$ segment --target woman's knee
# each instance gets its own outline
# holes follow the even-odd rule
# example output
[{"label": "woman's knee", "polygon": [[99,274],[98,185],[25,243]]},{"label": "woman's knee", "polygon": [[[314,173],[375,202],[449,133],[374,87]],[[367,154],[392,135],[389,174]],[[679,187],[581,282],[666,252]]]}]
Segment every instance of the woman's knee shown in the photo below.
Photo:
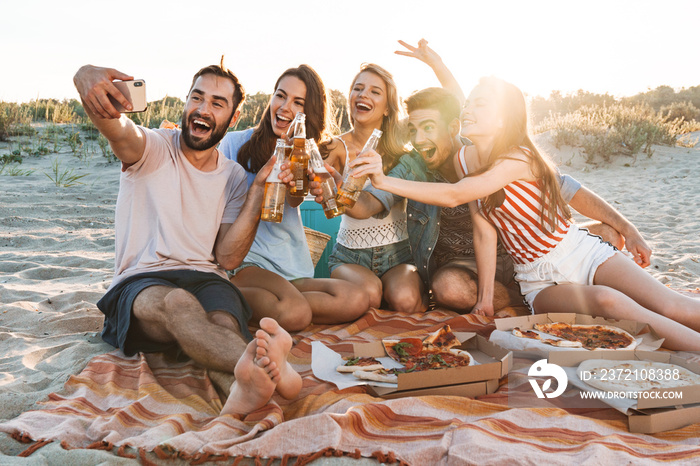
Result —
[{"label": "woman's knee", "polygon": [[379,308],[381,306],[383,291],[382,282],[378,279],[366,284],[367,285],[361,289],[367,294],[367,307]]},{"label": "woman's knee", "polygon": [[312,312],[311,307],[303,295],[299,294],[298,296],[288,297],[278,302],[276,306],[275,318],[282,328],[288,331],[300,331],[307,327],[311,322],[312,318]]},{"label": "woman's knee", "polygon": [[[363,287],[350,282],[346,282],[336,288],[333,293],[339,305],[343,307],[345,315],[353,317],[358,317],[364,314],[370,308],[370,296],[376,300],[376,288],[374,288],[375,292],[371,291],[373,287]],[[378,301],[374,307],[379,307],[381,303],[381,290],[380,288]]]},{"label": "woman's knee", "polygon": [[621,292],[606,286],[596,286],[592,297],[591,304],[592,307],[591,312],[592,315],[600,314],[609,315],[609,317],[621,318],[620,312],[623,312],[627,309],[632,309],[629,305],[631,299]]},{"label": "woman's knee", "polygon": [[384,296],[391,309],[399,312],[408,313],[419,312],[422,308],[422,295],[419,289],[404,287],[402,288],[387,289]]}]

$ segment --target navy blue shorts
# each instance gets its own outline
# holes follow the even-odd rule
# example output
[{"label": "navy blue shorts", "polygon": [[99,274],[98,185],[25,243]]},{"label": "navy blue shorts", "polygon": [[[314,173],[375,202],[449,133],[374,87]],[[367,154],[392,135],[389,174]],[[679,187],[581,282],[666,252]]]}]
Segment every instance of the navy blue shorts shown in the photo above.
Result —
[{"label": "navy blue shorts", "polygon": [[[221,311],[231,314],[237,321],[245,338],[253,340],[248,328],[248,321],[252,315],[252,311],[240,292],[232,283],[216,274],[189,270],[174,270],[138,274],[127,278],[111,289],[98,301],[97,306],[105,316],[104,327],[102,333],[103,340],[120,349],[128,356],[141,352],[158,352],[178,349],[177,343],[164,343],[152,340],[143,335],[133,338],[131,327],[133,312],[132,308],[137,295],[146,288],[153,286],[165,286],[184,289],[196,297],[206,312]],[[207,338],[206,334],[201,338]]]}]

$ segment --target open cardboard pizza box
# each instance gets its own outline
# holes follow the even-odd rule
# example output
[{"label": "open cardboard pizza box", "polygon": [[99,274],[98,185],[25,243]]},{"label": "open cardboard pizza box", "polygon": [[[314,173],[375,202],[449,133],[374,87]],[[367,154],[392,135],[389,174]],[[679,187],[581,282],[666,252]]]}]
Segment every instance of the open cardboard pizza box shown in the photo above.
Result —
[{"label": "open cardboard pizza box", "polygon": [[[495,392],[498,387],[499,379],[507,375],[513,364],[512,352],[504,349],[471,332],[453,332],[462,345],[456,348],[468,351],[475,361],[475,365],[398,374],[398,383],[396,388],[388,387],[369,386],[370,391],[374,394],[385,398],[395,398],[409,396],[436,395],[454,395],[472,397]],[[354,357],[381,357],[386,355],[382,341],[376,341],[367,343],[354,343]]]},{"label": "open cardboard pizza box", "polygon": [[568,352],[573,351],[577,352],[596,353],[606,352],[612,350],[592,351],[581,348],[560,348],[544,344],[537,340],[517,337],[511,333],[516,326],[523,330],[532,330],[534,325],[561,322],[571,324],[594,325],[610,325],[626,331],[632,335],[638,342],[637,348],[641,350],[652,351],[660,348],[664,340],[647,324],[629,320],[616,320],[573,313],[550,313],[499,319],[495,320],[496,329],[491,335],[490,340],[502,347],[515,351],[517,355],[524,356],[530,354],[534,356],[545,357],[554,352]]},{"label": "open cardboard pizza box", "polygon": [[[700,384],[679,387],[645,390],[643,392],[659,392],[659,396],[651,397],[640,396],[635,402],[630,401],[626,404],[621,402],[615,402],[605,399],[600,399],[628,416],[630,432],[641,433],[653,433],[676,429],[689,425],[700,422]],[[573,371],[567,369],[576,367],[582,362],[590,359],[651,361],[678,365],[700,376],[700,364],[686,359],[672,352],[664,351],[653,351],[634,350],[630,351],[598,351],[554,352],[550,353],[548,361],[566,369],[571,383]],[[664,397],[663,392],[677,392],[673,397]],[[574,384],[580,386],[581,382]]]}]

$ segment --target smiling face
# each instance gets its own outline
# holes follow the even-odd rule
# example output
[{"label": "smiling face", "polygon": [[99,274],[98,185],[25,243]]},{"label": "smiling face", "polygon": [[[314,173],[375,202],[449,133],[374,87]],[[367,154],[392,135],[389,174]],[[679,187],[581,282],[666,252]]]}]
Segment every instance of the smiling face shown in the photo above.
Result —
[{"label": "smiling face", "polygon": [[461,136],[470,139],[481,137],[492,137],[498,134],[499,130],[503,127],[502,119],[499,113],[497,100],[489,87],[484,85],[477,85],[470,94],[464,105],[460,116],[461,124]]},{"label": "smiling face", "polygon": [[374,73],[365,71],[359,74],[353,85],[349,98],[349,106],[352,119],[356,123],[380,126],[383,118],[389,114],[388,105],[386,84],[383,79]]},{"label": "smiling face", "polygon": [[286,134],[293,119],[298,112],[304,112],[305,103],[307,88],[303,81],[294,76],[286,76],[279,80],[278,86],[270,100],[270,111],[271,123],[274,134],[279,138]]},{"label": "smiling face", "polygon": [[209,149],[217,145],[225,134],[233,118],[235,110],[233,105],[234,85],[229,79],[209,74],[205,74],[197,78],[188,96],[181,121],[182,135],[185,145],[191,149],[201,151]]},{"label": "smiling face", "polygon": [[455,151],[453,135],[456,134],[456,128],[452,135],[449,124],[446,124],[442,118],[439,110],[431,109],[417,109],[409,112],[408,125],[409,133],[412,145],[422,156],[431,171],[436,171],[451,165],[451,158]]}]

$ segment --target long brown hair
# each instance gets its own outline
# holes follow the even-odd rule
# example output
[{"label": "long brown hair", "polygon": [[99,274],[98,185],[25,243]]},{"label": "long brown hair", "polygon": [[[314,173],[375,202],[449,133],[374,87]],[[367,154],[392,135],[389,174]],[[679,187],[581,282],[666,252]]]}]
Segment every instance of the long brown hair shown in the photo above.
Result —
[{"label": "long brown hair", "polygon": [[[559,209],[567,220],[571,217],[571,212],[561,193],[556,166],[550,158],[539,151],[529,136],[527,125],[527,110],[524,96],[516,86],[495,77],[480,78],[479,85],[485,87],[496,100],[503,125],[496,137],[494,145],[484,166],[469,176],[474,176],[489,170],[500,160],[514,158],[507,155],[521,147],[529,148],[529,154],[524,151],[528,157],[531,172],[538,178],[538,184],[544,195],[540,221],[543,228],[547,226],[553,231],[557,226],[557,210]],[[483,203],[486,210],[494,209],[500,200],[497,192],[485,198]]]},{"label": "long brown hair", "polygon": [[[400,116],[401,108],[396,84],[395,83],[392,74],[382,67],[372,63],[364,63],[352,81],[348,96],[352,93],[356,82],[360,75],[365,72],[373,73],[383,81],[386,87],[387,105],[388,114],[383,118],[380,129],[383,133],[378,145],[377,151],[382,157],[384,171],[387,172],[395,166],[401,156],[408,151],[406,149],[407,136],[406,131],[400,121]],[[348,106],[347,110],[350,121],[353,126],[355,124],[350,107],[350,99],[348,99]]]},{"label": "long brown hair", "polygon": [[[293,76],[304,82],[306,89],[304,112],[306,116],[306,134],[308,138],[312,138],[319,142],[323,139],[330,139],[330,105],[325,86],[319,75],[310,66],[303,64],[295,68],[287,69],[278,79],[275,84],[275,92],[278,88],[280,81],[287,76]],[[273,153],[277,137],[273,131],[270,112],[270,103],[268,103],[261,120],[254,130],[250,140],[240,148],[237,160],[248,172],[257,173],[269,159]]]}]

